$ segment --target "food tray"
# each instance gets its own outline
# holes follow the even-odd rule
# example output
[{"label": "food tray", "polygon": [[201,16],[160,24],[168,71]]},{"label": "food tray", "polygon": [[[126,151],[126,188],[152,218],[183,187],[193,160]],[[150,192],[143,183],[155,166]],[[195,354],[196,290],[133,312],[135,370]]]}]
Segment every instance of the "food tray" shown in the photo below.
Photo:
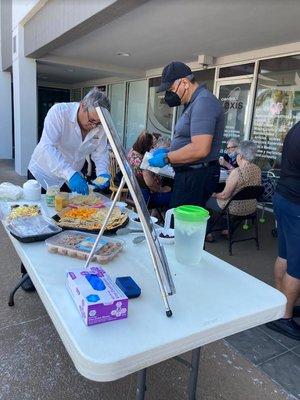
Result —
[{"label": "food tray", "polygon": [[61,232],[63,229],[55,225],[51,219],[39,215],[32,217],[25,217],[17,218],[11,221],[7,226],[7,228],[12,236],[21,242],[26,243],[30,243],[34,242],[43,241],[48,238]]},{"label": "food tray", "polygon": [[[11,203],[9,212],[6,218],[6,219],[8,223],[13,220],[17,218],[24,218],[39,215],[41,215],[41,208],[39,204],[35,203],[24,203],[22,204],[12,204]],[[20,212],[19,214],[17,213]]]},{"label": "food tray", "polygon": [[[49,252],[56,253],[85,260],[87,259],[89,254],[96,239],[97,235],[84,233],[84,232],[72,230],[61,232],[61,233],[45,241]],[[105,265],[112,260],[119,253],[124,249],[124,241],[105,237],[100,238],[106,243],[96,251],[91,261],[95,261]]]},{"label": "food tray", "polygon": [[[129,221],[129,217],[127,215],[127,218],[123,223],[118,226],[117,226],[112,229],[106,229],[104,232],[104,234],[112,234],[116,233],[117,230],[123,228],[127,225]],[[77,227],[76,226],[76,230],[82,232],[93,234],[98,234],[100,230],[101,229],[88,229]],[[61,225],[60,225],[63,230],[74,230],[74,227],[69,227]],[[56,214],[52,218],[54,221],[59,222],[60,220],[60,216]]]}]

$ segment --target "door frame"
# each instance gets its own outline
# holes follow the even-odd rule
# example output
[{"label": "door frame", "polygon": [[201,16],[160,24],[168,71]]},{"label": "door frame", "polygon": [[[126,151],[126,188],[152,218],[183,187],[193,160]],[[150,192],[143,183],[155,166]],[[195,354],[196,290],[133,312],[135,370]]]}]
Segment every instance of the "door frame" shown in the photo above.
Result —
[{"label": "door frame", "polygon": [[250,76],[248,75],[243,77],[239,77],[221,78],[216,81],[215,90],[215,94],[218,99],[219,97],[220,87],[226,85],[233,85],[246,84],[250,84],[250,88],[248,96],[248,102],[246,106],[245,116],[246,120],[245,127],[244,136],[243,140],[249,140],[252,120],[252,113],[254,101],[255,96],[256,84],[255,80],[252,75]]}]

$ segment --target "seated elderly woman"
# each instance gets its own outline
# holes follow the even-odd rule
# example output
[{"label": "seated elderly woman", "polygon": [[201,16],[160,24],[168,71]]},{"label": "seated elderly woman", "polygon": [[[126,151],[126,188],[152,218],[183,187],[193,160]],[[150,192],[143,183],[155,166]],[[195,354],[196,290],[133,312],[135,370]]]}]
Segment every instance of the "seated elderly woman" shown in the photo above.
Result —
[{"label": "seated elderly woman", "polygon": [[157,207],[161,207],[165,206],[168,207],[170,201],[171,195],[171,187],[167,186],[162,186],[160,176],[150,171],[141,169],[140,166],[144,157],[145,153],[150,151],[157,145],[157,140],[155,136],[151,134],[144,130],[139,136],[131,149],[128,154],[128,160],[134,170],[136,176],[141,188],[145,201],[150,203]]},{"label": "seated elderly woman", "polygon": [[236,160],[237,154],[237,150],[239,146],[239,140],[235,138],[231,138],[227,141],[226,148],[224,155],[219,158],[219,162],[221,166],[222,167],[230,171],[234,170],[233,169],[238,167],[237,161]]},{"label": "seated elderly woman", "polygon": [[[232,170],[231,174],[227,178],[224,190],[219,193],[214,193],[206,203],[206,207],[216,212],[221,212],[225,207],[231,198],[244,187],[251,186],[261,185],[261,171],[259,167],[253,163],[256,153],[257,146],[251,141],[242,141],[237,150],[237,161],[238,167]],[[231,214],[241,216],[250,214],[256,211],[257,204],[257,200],[243,200],[241,201],[232,201],[229,206],[229,210]],[[206,241],[212,241],[213,239],[211,234],[209,234]],[[225,236],[229,231],[225,230],[222,232]]]}]

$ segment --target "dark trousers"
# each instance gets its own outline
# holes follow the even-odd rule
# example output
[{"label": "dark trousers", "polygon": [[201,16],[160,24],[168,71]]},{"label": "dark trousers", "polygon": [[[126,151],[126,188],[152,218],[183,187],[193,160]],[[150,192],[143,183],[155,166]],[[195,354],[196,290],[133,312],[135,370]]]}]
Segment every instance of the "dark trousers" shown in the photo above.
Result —
[{"label": "dark trousers", "polygon": [[213,193],[217,191],[220,173],[220,165],[213,165],[211,166],[196,169],[188,168],[183,170],[175,171],[174,183],[172,196],[170,206],[172,208],[183,205],[195,205],[204,207],[207,201]]}]

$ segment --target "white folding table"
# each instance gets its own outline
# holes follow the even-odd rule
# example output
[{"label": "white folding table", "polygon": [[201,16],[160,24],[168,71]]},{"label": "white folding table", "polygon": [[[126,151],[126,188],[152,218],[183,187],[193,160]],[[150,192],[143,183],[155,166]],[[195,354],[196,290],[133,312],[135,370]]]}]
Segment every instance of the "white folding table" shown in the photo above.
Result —
[{"label": "white folding table", "polygon": [[136,399],[144,400],[145,392],[146,368],[152,365],[192,350],[192,359],[189,390],[189,400],[195,400],[200,348],[204,345],[233,334],[282,317],[285,308],[286,300],[282,294],[273,288],[206,252],[199,266],[186,266],[175,261],[174,246],[164,246],[177,291],[176,295],[169,297],[173,315],[170,319],[166,317],[159,290],[146,244],[133,245],[131,236],[125,236],[125,250],[115,260],[104,267],[112,277],[130,275],[140,285],[142,292],[140,298],[129,300],[129,314],[127,319],[88,327],[83,322],[65,286],[67,269],[83,266],[83,261],[64,256],[48,253],[44,243],[23,244],[10,236],[13,244],[30,277],[72,360],[80,374],[91,380],[103,382],[116,380],[139,370]]}]

